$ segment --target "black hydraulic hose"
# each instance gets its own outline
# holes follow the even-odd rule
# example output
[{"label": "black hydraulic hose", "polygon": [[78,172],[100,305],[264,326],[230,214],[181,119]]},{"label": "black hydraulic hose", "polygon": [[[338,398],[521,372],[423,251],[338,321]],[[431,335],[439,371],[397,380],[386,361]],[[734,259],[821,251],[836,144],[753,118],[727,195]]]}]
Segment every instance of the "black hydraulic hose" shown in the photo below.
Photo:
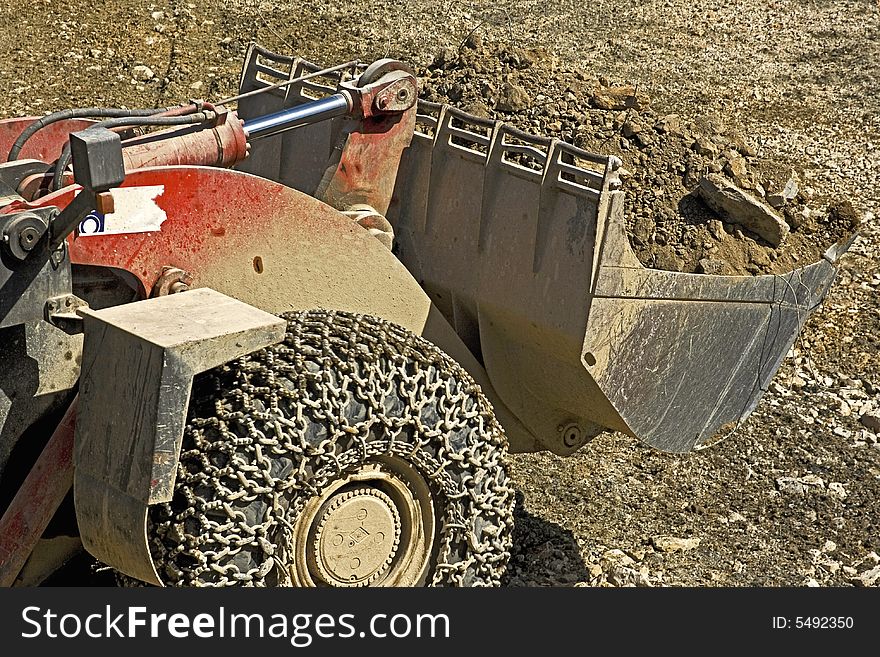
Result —
[{"label": "black hydraulic hose", "polygon": [[150,116],[157,113],[166,111],[171,108],[157,109],[131,109],[109,108],[76,108],[59,111],[40,118],[25,128],[13,144],[8,154],[7,161],[12,161],[17,159],[26,142],[37,132],[43,128],[53,123],[64,120],[81,118],[120,117],[133,117]]},{"label": "black hydraulic hose", "polygon": [[[212,111],[203,111],[177,116],[154,116],[132,117],[125,116],[110,119],[96,123],[92,127],[97,127],[109,129],[145,126],[169,126],[190,125],[204,122],[212,119],[217,115]],[[63,174],[70,162],[71,156],[69,141],[64,147],[61,154],[57,160],[50,189],[54,191],[62,187]]]}]

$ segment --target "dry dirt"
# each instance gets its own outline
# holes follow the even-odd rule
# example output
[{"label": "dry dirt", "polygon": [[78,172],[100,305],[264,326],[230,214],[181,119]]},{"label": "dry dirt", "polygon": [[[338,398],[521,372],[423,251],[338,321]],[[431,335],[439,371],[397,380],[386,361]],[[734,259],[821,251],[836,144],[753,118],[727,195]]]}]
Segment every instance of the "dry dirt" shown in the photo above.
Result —
[{"label": "dry dirt", "polygon": [[[324,63],[392,56],[414,64],[430,96],[457,99],[469,110],[504,118],[592,149],[621,155],[629,172],[627,210],[638,256],[648,265],[694,272],[701,259],[721,259],[732,273],[757,273],[809,263],[839,230],[829,206],[847,198],[862,221],[860,236],[842,262],[838,281],[821,309],[815,313],[754,414],[731,435],[683,457],[655,452],[620,434],[604,434],[575,456],[513,455],[514,480],[521,495],[508,585],[857,586],[880,585],[880,174],[880,70],[880,4],[875,0],[666,0],[478,2],[310,2],[109,0],[101,4],[77,0],[39,0],[0,8],[0,92],[3,117],[37,114],[72,106],[163,106],[196,97],[215,99],[234,93],[242,56],[249,41]],[[710,217],[689,195],[699,175],[728,165],[739,156],[746,161],[745,185],[776,193],[794,172],[800,189],[785,218],[810,206],[808,221],[791,233],[789,246],[776,250],[729,225],[710,231]],[[589,98],[599,80],[607,87],[629,86],[646,105],[602,114]],[[659,124],[676,114],[684,135],[669,142]]]}]

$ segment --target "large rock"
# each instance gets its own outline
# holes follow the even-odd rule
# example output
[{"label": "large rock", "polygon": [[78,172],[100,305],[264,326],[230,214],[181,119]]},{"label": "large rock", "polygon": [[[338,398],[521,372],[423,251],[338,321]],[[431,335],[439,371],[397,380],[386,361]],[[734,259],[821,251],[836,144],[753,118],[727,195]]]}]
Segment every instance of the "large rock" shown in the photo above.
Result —
[{"label": "large rock", "polygon": [[642,132],[642,126],[636,121],[629,120],[624,122],[621,129],[621,132],[623,136],[629,139]]},{"label": "large rock", "polygon": [[659,132],[668,134],[675,137],[684,137],[684,131],[682,128],[680,116],[676,114],[668,114],[660,119],[657,123],[655,127]]},{"label": "large rock", "polygon": [[718,174],[710,174],[701,178],[698,188],[699,195],[708,206],[720,214],[730,222],[738,224],[759,236],[775,247],[781,246],[790,229],[783,218],[770,206],[737,186],[726,178]]},{"label": "large rock", "polygon": [[154,72],[148,66],[142,65],[137,65],[132,70],[132,75],[133,79],[140,81],[147,81],[152,80],[155,76]]},{"label": "large rock", "polygon": [[797,182],[794,178],[790,178],[786,183],[782,190],[768,195],[767,200],[774,208],[781,208],[796,197],[799,191],[799,187]]},{"label": "large rock", "polygon": [[726,275],[728,272],[728,265],[722,260],[707,258],[699,260],[697,267],[697,273],[701,273],[711,275]]},{"label": "large rock", "polygon": [[531,99],[527,92],[521,86],[508,82],[502,86],[497,103],[497,109],[504,112],[517,112],[525,109],[529,106]]},{"label": "large rock", "polygon": [[777,488],[781,493],[785,493],[803,496],[808,493],[815,492],[819,490],[825,490],[825,482],[820,476],[809,474],[799,478],[795,477],[781,477],[776,479],[776,484]]},{"label": "large rock", "polygon": [[691,148],[701,156],[713,158],[718,155],[718,149],[715,143],[708,137],[704,135],[699,135],[692,144]]}]

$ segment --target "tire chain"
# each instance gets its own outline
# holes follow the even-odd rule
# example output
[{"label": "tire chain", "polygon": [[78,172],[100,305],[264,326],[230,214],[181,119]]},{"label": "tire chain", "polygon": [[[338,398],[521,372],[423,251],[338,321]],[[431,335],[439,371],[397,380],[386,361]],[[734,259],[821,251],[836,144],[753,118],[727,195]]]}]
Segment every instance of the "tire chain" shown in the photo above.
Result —
[{"label": "tire chain", "polygon": [[438,586],[499,586],[511,549],[514,499],[506,461],[506,437],[481,389],[459,364],[428,341],[390,322],[364,315],[319,310],[282,314],[288,325],[284,341],[196,377],[172,501],[150,508],[151,548],[158,572],[167,584],[181,586],[288,586],[293,526],[308,499],[321,493],[331,482],[376,457],[395,456],[405,460],[425,477],[443,516],[439,523],[437,562],[427,584]]}]

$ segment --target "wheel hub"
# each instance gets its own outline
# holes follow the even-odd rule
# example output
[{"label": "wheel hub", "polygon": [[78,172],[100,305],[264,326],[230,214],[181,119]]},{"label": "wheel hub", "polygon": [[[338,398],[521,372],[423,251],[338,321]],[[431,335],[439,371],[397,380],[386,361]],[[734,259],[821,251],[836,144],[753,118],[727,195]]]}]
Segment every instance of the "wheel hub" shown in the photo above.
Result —
[{"label": "wheel hub", "polygon": [[388,570],[398,550],[401,532],[401,520],[393,501],[379,489],[369,486],[362,486],[355,489],[332,496],[318,515],[317,526],[312,547],[312,557],[317,577],[330,586],[364,586],[376,580]]},{"label": "wheel hub", "polygon": [[293,559],[289,571],[293,586],[361,587],[366,586],[415,586],[424,580],[433,549],[436,529],[433,497],[423,477],[410,465],[397,457],[379,457],[338,479],[306,503],[294,526]]}]

